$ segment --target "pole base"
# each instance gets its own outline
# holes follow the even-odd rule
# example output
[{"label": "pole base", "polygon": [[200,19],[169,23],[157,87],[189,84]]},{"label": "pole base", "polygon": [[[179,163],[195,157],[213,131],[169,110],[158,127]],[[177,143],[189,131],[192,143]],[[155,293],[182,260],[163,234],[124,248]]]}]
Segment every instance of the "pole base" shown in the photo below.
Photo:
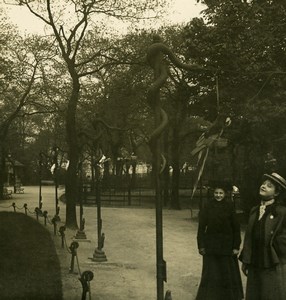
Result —
[{"label": "pole base", "polygon": [[169,290],[167,290],[165,295],[164,300],[172,300],[172,298],[171,291]]},{"label": "pole base", "polygon": [[86,239],[87,238],[85,232],[80,230],[78,230],[75,236],[75,239]]},{"label": "pole base", "polygon": [[93,256],[94,257],[90,259],[97,262],[103,262],[107,261],[107,259],[104,251],[103,250],[95,249]]}]

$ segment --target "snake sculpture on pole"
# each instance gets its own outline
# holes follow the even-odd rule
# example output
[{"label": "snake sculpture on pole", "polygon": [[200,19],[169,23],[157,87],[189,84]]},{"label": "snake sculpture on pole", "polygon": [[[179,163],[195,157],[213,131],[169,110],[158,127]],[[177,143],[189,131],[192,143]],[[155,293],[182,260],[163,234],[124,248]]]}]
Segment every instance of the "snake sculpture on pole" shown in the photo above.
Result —
[{"label": "snake sculpture on pole", "polygon": [[[154,111],[155,128],[151,134],[149,140],[149,145],[153,158],[153,169],[155,177],[155,186],[156,194],[155,192],[156,206],[156,255],[157,277],[157,300],[163,300],[164,289],[164,285],[163,281],[167,281],[166,263],[163,258],[163,229],[162,206],[160,176],[164,169],[166,164],[166,161],[164,157],[161,153],[161,143],[160,138],[168,124],[168,116],[164,109],[161,107],[160,100],[160,90],[166,82],[169,75],[169,69],[165,57],[166,55],[174,65],[179,68],[192,71],[208,71],[196,65],[191,65],[180,62],[178,58],[174,54],[161,40],[160,36],[154,36],[153,40],[153,44],[150,45],[147,51],[147,61],[153,70],[154,72],[154,81],[148,90],[147,97],[147,101],[150,107]],[[167,291],[165,298],[170,299],[171,292]]]},{"label": "snake sculpture on pole", "polygon": [[168,118],[167,114],[163,109],[158,107],[159,103],[160,90],[167,80],[169,75],[169,70],[164,56],[167,55],[170,60],[176,67],[187,70],[194,71],[199,71],[204,70],[197,65],[193,64],[192,65],[188,64],[182,63],[166,45],[161,42],[161,38],[158,36],[154,36],[153,40],[153,44],[148,48],[147,55],[147,61],[151,67],[154,71],[154,78],[155,80],[150,87],[147,94],[147,99],[148,103],[152,109],[156,110],[156,106],[159,111],[160,111],[161,121],[155,129],[151,135],[149,140],[150,146],[159,137],[166,127],[168,123]]}]

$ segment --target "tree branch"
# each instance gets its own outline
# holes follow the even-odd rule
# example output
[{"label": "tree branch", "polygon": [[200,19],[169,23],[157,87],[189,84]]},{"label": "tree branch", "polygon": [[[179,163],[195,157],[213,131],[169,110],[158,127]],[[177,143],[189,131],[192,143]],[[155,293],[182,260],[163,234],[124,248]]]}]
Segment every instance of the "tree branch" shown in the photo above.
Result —
[{"label": "tree branch", "polygon": [[23,0],[22,3],[24,3],[28,8],[32,14],[33,14],[40,19],[46,23],[46,24],[51,25],[51,23],[46,19],[35,11],[33,10],[31,6],[30,6],[28,1],[23,2]]},{"label": "tree branch", "polygon": [[101,51],[97,51],[99,52],[94,53],[90,58],[83,61],[79,63],[75,64],[75,67],[80,67],[86,64],[87,64],[93,60],[97,57],[99,57],[101,55]]},{"label": "tree branch", "polygon": [[24,105],[27,98],[30,92],[35,79],[36,70],[37,70],[38,63],[36,63],[34,67],[32,75],[27,87],[22,96],[20,99],[19,103],[16,108],[6,120],[1,124],[0,131],[2,137],[7,135],[7,134],[9,127],[15,118],[18,116],[19,112]]}]

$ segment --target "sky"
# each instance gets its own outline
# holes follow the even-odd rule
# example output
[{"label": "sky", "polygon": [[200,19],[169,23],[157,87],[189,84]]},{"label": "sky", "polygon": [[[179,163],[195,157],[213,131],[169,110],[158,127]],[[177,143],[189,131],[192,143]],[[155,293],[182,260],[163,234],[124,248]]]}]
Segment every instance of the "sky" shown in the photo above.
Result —
[{"label": "sky", "polygon": [[[197,0],[174,0],[170,11],[169,18],[174,22],[186,22],[190,21],[190,19],[195,17],[199,17],[200,13],[204,8],[203,4],[197,3]],[[171,11],[174,10],[174,12]]]},{"label": "sky", "polygon": [[[44,33],[43,22],[35,17],[23,6],[9,5],[4,6],[9,8],[8,15],[12,23],[18,26],[20,32],[25,33],[37,33],[39,34]],[[170,6],[169,12],[166,17],[166,21],[170,21],[172,23],[185,23],[189,21],[194,17],[198,17],[201,11],[204,7],[203,5],[197,2],[197,0],[172,0],[172,4]],[[157,22],[158,26],[161,22]],[[10,2],[7,0],[6,3]]]}]

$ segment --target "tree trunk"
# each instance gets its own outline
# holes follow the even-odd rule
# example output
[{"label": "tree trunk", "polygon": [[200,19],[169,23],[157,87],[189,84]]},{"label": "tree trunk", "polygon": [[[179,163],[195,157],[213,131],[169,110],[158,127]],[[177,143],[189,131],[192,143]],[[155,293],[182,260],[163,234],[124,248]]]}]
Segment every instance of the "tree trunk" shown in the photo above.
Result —
[{"label": "tree trunk", "polygon": [[5,152],[1,144],[0,146],[0,199],[3,199],[3,191],[5,179]]},{"label": "tree trunk", "polygon": [[66,127],[68,150],[69,162],[69,166],[67,170],[66,177],[66,226],[70,228],[78,228],[76,216],[76,208],[77,194],[78,190],[77,169],[79,158],[79,151],[77,135],[76,118],[77,102],[78,102],[80,86],[78,77],[74,76],[73,79],[73,88],[71,96],[69,100],[67,111],[66,120]]}]

